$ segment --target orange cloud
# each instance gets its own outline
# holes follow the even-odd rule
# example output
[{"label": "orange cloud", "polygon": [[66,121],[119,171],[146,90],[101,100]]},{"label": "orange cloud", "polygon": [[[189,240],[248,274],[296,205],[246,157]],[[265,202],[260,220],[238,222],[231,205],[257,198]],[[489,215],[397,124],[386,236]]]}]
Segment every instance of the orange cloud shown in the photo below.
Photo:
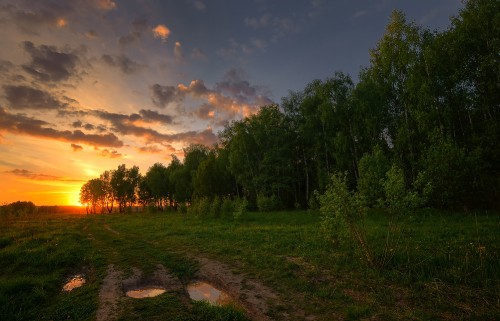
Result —
[{"label": "orange cloud", "polygon": [[98,155],[103,157],[116,158],[121,158],[123,155],[117,151],[116,150],[102,149],[102,150],[96,147],[94,147],[94,150],[99,151]]},{"label": "orange cloud", "polygon": [[163,40],[161,41],[166,41],[166,40],[169,36],[171,32],[169,28],[162,24],[158,24],[155,28],[152,29],[153,34],[155,38],[159,38]]},{"label": "orange cloud", "polygon": [[21,177],[31,180],[36,181],[49,181],[70,182],[82,182],[82,180],[62,177],[51,175],[37,173],[24,169],[17,169],[17,168],[12,170],[2,172],[5,173],[10,174]]},{"label": "orange cloud", "polygon": [[81,145],[75,144],[72,143],[71,146],[72,150],[75,152],[83,150],[83,147]]},{"label": "orange cloud", "polygon": [[94,0],[96,1],[95,3],[98,8],[105,10],[111,10],[116,8],[117,7],[116,3],[112,0]]},{"label": "orange cloud", "polygon": [[68,22],[66,19],[62,18],[58,18],[56,24],[57,26],[61,28],[67,26]]}]

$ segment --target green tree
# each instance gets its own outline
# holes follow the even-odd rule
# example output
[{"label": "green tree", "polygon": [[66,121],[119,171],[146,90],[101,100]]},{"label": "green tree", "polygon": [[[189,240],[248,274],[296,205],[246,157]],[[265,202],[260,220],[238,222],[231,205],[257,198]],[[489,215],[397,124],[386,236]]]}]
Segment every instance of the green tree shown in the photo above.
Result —
[{"label": "green tree", "polygon": [[371,53],[371,65],[368,72],[380,89],[376,89],[382,96],[382,107],[387,115],[386,134],[407,176],[413,181],[417,175],[417,163],[419,156],[419,141],[422,136],[418,132],[415,120],[416,106],[418,82],[421,78],[419,73],[421,64],[425,37],[423,31],[413,23],[408,23],[403,13],[399,11],[394,11],[386,28],[385,34]]},{"label": "green tree", "polygon": [[111,185],[111,182],[112,172],[108,171],[104,171],[100,176],[100,180],[102,181],[104,192],[105,193],[104,200],[105,206],[108,212],[108,213],[112,213],[114,206],[115,199],[114,195],[114,191]]},{"label": "green tree", "polygon": [[377,144],[373,149],[372,153],[366,153],[359,162],[359,178],[357,188],[367,206],[374,206],[379,200],[383,200],[384,196],[384,192],[383,181],[387,172],[390,167],[390,163],[383,151]]},{"label": "green tree", "polygon": [[331,176],[331,181],[324,193],[319,198],[321,206],[320,210],[322,214],[322,229],[328,238],[337,241],[353,240],[358,247],[368,265],[375,267],[378,265],[375,259],[371,248],[368,243],[364,221],[366,215],[366,211],[358,195],[349,191],[347,184],[347,179],[345,174],[336,173]]},{"label": "green tree", "polygon": [[86,206],[86,210],[88,214],[93,214],[98,212],[99,208],[102,214],[106,209],[106,194],[105,185],[103,181],[99,178],[95,178],[88,181],[81,187],[80,194],[80,203]]},{"label": "green tree", "polygon": [[163,210],[167,204],[169,199],[169,195],[171,187],[170,184],[169,172],[166,166],[160,163],[156,163],[149,168],[147,173],[146,173],[144,181],[147,186],[147,189],[149,189],[151,196],[154,201],[158,210]]},{"label": "green tree", "polygon": [[118,166],[117,170],[112,171],[110,183],[113,190],[114,196],[119,208],[119,212],[123,213],[128,206],[129,211],[137,200],[137,191],[140,179],[139,168],[136,166],[134,166],[129,169],[127,169],[125,164],[123,164]]}]

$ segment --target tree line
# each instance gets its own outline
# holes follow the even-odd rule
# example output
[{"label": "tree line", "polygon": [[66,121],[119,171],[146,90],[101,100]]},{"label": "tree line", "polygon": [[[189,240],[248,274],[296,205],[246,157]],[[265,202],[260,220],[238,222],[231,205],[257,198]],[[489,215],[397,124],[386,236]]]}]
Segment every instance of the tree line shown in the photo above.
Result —
[{"label": "tree line", "polygon": [[357,83],[347,74],[338,71],[329,79],[311,81],[303,90],[290,92],[279,104],[264,106],[256,114],[227,124],[219,134],[219,142],[214,146],[192,145],[186,148],[183,162],[174,156],[169,165],[155,164],[142,176],[136,166],[128,169],[123,165],[87,182],[81,189],[81,200],[91,212],[112,210],[115,205],[121,212],[136,204],[153,205],[160,210],[191,204],[201,199],[245,199],[249,207],[263,210],[316,207],[319,196],[327,189],[332,173],[343,173],[348,189],[362,192],[366,204],[371,206],[383,203],[384,193],[383,180],[391,169],[401,172],[405,188],[422,196],[426,205],[441,208],[462,208],[499,207],[500,194],[500,0],[468,0],[457,16],[452,18],[449,29],[440,32],[429,30],[408,21],[402,12],[393,12],[384,35],[371,52],[370,64],[360,71]]}]

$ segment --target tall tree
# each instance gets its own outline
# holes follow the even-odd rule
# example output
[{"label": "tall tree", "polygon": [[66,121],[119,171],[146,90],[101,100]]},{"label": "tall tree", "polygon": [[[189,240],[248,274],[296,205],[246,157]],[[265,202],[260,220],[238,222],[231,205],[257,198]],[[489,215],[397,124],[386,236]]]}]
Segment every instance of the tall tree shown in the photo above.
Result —
[{"label": "tall tree", "polygon": [[118,168],[112,172],[110,183],[113,190],[114,196],[119,208],[120,213],[124,212],[127,207],[130,209],[135,203],[137,199],[137,190],[140,179],[139,168],[136,166],[134,166],[129,169],[127,169],[125,164],[123,164],[118,166]]}]

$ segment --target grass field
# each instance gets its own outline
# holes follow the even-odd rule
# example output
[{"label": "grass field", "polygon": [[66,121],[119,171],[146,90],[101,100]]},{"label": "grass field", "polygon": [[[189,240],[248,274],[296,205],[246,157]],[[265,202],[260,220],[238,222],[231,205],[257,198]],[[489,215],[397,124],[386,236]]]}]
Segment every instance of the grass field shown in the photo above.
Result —
[{"label": "grass field", "polygon": [[[223,288],[230,288],[236,279],[244,292],[236,300],[236,306],[214,307],[199,303],[191,304],[183,290],[169,292],[154,298],[135,300],[121,295],[108,320],[245,320],[244,312],[252,308],[253,301],[261,300],[269,319],[289,320],[500,320],[500,214],[495,212],[467,213],[447,213],[425,210],[406,220],[401,242],[391,263],[383,271],[367,268],[356,249],[349,244],[330,244],[321,236],[319,213],[312,211],[249,213],[238,221],[215,219],[199,219],[171,213],[153,213],[94,215],[40,215],[36,217],[0,218],[0,320],[95,320],[100,306],[100,293],[112,265],[126,279],[138,268],[145,276],[153,274],[160,263],[184,286],[206,269],[205,264],[215,267],[216,283]],[[384,227],[387,223],[381,212],[371,212],[368,218],[369,241],[377,254],[381,250],[385,239]],[[65,279],[76,273],[85,273],[88,283],[68,293],[61,292]]]}]

